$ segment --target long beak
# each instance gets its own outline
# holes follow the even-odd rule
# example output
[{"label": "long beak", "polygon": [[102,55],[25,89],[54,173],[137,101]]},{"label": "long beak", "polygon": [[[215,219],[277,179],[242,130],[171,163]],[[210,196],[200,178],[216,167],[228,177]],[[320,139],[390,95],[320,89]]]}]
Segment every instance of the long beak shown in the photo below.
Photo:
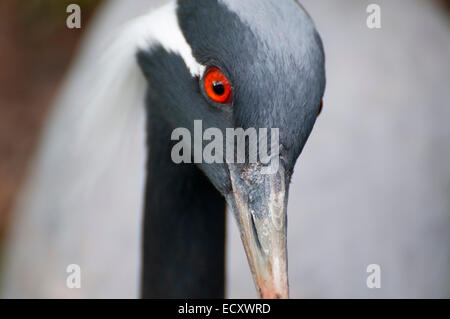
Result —
[{"label": "long beak", "polygon": [[287,268],[287,257],[286,240],[287,236],[286,215],[286,210],[288,194],[284,169],[280,166],[276,173],[269,175],[262,175],[257,165],[240,168],[236,166],[230,166],[230,173],[233,191],[227,198],[228,204],[232,209],[240,229],[242,240],[257,289],[261,298],[289,298]]}]

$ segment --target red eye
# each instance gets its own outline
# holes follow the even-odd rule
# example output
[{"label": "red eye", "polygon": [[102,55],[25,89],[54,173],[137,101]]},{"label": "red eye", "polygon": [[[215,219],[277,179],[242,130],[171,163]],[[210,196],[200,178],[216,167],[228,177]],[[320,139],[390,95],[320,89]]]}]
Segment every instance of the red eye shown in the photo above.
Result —
[{"label": "red eye", "polygon": [[321,113],[323,108],[323,101],[322,99],[319,106],[319,110],[317,115],[318,117]]},{"label": "red eye", "polygon": [[228,104],[232,102],[232,90],[231,85],[229,81],[225,75],[219,68],[215,67],[211,67],[205,72],[204,79],[204,86],[206,93],[211,100],[218,103],[224,104]]}]

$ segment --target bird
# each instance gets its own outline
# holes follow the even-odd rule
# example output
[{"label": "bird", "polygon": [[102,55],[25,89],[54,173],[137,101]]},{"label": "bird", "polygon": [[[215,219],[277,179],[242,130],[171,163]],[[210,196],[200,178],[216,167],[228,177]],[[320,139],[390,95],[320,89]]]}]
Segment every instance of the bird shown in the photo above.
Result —
[{"label": "bird", "polygon": [[[141,243],[140,278],[140,296],[144,298],[223,298],[225,294],[225,212],[229,209],[235,218],[258,294],[262,298],[289,298],[287,259],[287,206],[290,180],[296,163],[320,113],[325,89],[325,61],[323,43],[311,17],[297,0],[171,0],[130,21],[113,32],[109,43],[94,58],[98,60],[78,91],[83,94],[66,96],[55,103],[65,104],[53,114],[53,124],[44,134],[42,144],[18,209],[34,216],[50,238],[51,246],[37,249],[45,266],[58,274],[67,264],[78,263],[88,274],[87,285],[102,284],[107,287],[111,278],[101,273],[105,268],[94,263],[83,265],[83,258],[98,259],[96,253],[103,250],[120,250],[121,240],[117,227],[127,227],[127,219],[139,222],[142,234],[134,234]],[[201,121],[204,129],[215,128],[224,133],[229,128],[279,129],[279,165],[275,173],[262,174],[267,163],[258,162],[185,163],[174,163],[171,156],[174,145],[173,132],[176,128],[184,128],[193,133],[195,121]],[[56,284],[48,283],[50,294],[64,294],[64,280]],[[79,251],[79,261],[69,258],[70,248]],[[92,236],[82,236],[82,230],[93,228]],[[12,258],[12,264],[20,268],[20,257]],[[117,226],[111,227],[109,219],[122,220]],[[26,228],[33,232],[34,225],[30,221]],[[111,268],[115,261],[107,259]],[[70,223],[63,220],[70,214]]]}]

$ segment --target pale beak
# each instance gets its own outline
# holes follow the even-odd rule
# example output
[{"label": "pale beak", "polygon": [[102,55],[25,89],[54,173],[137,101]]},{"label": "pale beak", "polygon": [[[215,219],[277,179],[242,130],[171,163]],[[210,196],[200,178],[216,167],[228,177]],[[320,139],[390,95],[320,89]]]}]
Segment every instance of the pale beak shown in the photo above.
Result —
[{"label": "pale beak", "polygon": [[229,166],[232,186],[232,192],[227,197],[227,201],[233,212],[239,227],[242,240],[257,289],[261,298],[288,298],[289,294],[287,270],[287,251],[286,247],[287,235],[286,210],[288,194],[288,188],[284,170],[281,166],[276,173],[269,175],[261,174],[260,166],[256,164],[242,165],[234,164]]}]

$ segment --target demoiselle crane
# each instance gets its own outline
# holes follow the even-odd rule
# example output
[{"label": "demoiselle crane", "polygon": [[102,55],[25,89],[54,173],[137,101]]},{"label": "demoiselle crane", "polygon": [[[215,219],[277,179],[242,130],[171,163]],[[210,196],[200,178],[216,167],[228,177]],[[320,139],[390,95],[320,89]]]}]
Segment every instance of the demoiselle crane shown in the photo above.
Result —
[{"label": "demoiselle crane", "polygon": [[[50,235],[60,239],[62,228],[58,222],[62,215],[73,214],[72,230],[64,234],[68,241],[57,241],[41,253],[51,259],[58,254],[60,262],[54,269],[60,273],[66,264],[77,263],[93,272],[95,265],[83,265],[83,249],[121,249],[113,244],[120,241],[111,229],[103,237],[83,236],[77,231],[90,227],[108,227],[108,217],[126,220],[128,214],[143,213],[142,297],[224,297],[225,210],[226,204],[236,218],[254,280],[260,296],[264,298],[288,298],[286,235],[287,222],[286,213],[290,179],[296,162],[320,112],[325,86],[324,54],[321,40],[310,17],[296,0],[277,1],[273,0],[180,0],[170,2],[130,22],[118,32],[83,85],[82,95],[66,100],[65,112],[71,114],[47,131],[37,165],[25,193],[26,201],[21,209],[54,216],[46,226]],[[267,163],[246,161],[242,163],[229,161],[208,163],[194,159],[192,163],[177,163],[173,161],[174,129],[185,128],[195,136],[198,121],[202,122],[201,137],[207,129],[215,129],[226,137],[228,129],[278,129],[279,164],[275,172],[266,174],[261,171],[273,164],[273,158]],[[80,261],[64,258],[64,250],[80,249]],[[100,276],[87,278],[85,282],[117,280]],[[121,195],[122,190],[129,188],[136,190],[130,195]],[[190,146],[193,154],[197,152],[195,140]],[[210,141],[202,139],[199,143],[204,147]],[[246,150],[253,147],[246,141]]]}]

